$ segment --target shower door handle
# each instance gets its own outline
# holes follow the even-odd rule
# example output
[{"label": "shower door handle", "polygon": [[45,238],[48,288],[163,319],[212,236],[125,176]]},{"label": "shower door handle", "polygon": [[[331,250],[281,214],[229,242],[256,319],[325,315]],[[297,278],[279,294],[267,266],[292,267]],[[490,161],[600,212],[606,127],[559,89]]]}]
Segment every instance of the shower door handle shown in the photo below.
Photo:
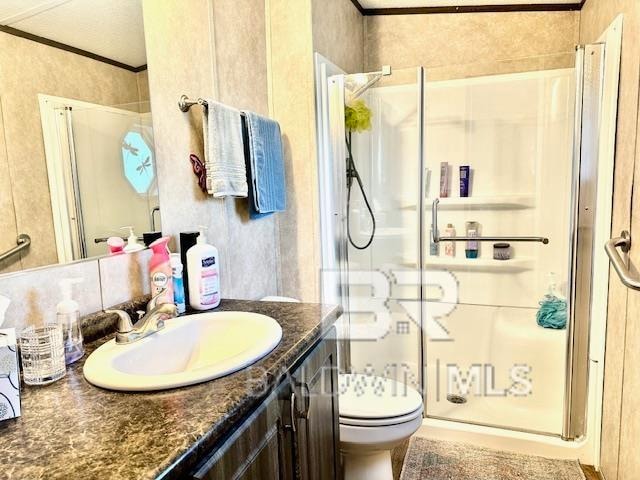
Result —
[{"label": "shower door handle", "polygon": [[619,247],[624,253],[628,253],[631,247],[631,238],[628,231],[622,231],[620,237],[615,237],[606,242],[605,246],[605,250],[610,260],[622,283],[629,288],[636,290],[640,290],[640,281],[635,274],[631,272],[629,268],[625,263],[618,250]]}]

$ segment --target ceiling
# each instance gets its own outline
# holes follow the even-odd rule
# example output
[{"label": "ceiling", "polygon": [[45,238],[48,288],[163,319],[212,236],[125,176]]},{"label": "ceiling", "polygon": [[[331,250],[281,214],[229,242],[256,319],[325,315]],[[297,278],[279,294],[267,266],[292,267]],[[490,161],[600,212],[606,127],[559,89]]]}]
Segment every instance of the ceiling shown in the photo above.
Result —
[{"label": "ceiling", "polygon": [[365,9],[394,8],[411,8],[434,7],[465,7],[488,6],[515,5],[531,5],[568,4],[572,5],[580,3],[580,0],[358,0],[358,3]]},{"label": "ceiling", "polygon": [[0,25],[6,26],[83,50],[134,67],[139,67],[146,64],[146,57],[141,0],[0,0]]}]

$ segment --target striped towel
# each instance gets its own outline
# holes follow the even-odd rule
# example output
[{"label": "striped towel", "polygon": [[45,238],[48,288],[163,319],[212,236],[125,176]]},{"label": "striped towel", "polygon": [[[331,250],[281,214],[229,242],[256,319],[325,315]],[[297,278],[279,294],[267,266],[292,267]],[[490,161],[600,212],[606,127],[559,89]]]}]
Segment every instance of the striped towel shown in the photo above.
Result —
[{"label": "striped towel", "polygon": [[248,190],[242,133],[242,127],[240,111],[207,98],[208,107],[204,109],[203,125],[206,175],[206,185],[208,193],[219,198],[228,196],[237,197],[247,197]]}]

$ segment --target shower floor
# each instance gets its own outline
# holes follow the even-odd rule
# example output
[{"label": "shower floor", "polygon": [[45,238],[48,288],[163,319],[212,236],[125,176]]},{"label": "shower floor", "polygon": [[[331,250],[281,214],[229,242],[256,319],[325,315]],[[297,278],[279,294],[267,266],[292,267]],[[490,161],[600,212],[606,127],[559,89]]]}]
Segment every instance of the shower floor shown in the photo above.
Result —
[{"label": "shower floor", "polygon": [[475,424],[506,428],[514,428],[514,424],[520,427],[515,429],[546,434],[560,434],[559,427],[562,421],[562,412],[557,410],[532,407],[531,402],[527,402],[527,399],[508,397],[467,397],[466,403],[456,404],[444,399],[436,403],[432,402],[428,404],[427,412],[430,417]]}]

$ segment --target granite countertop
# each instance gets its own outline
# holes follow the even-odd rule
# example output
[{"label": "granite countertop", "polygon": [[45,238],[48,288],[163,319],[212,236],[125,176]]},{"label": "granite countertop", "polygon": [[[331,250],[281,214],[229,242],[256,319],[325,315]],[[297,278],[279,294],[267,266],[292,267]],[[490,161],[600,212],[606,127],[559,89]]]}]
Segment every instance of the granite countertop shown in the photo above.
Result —
[{"label": "granite countertop", "polygon": [[66,377],[48,386],[40,387],[22,386],[22,418],[0,422],[0,476],[4,479],[114,479],[185,478],[202,455],[213,447],[224,434],[258,404],[266,394],[266,387],[274,386],[299,357],[328,331],[340,314],[339,307],[309,304],[224,300],[217,310],[254,312],[271,316],[281,324],[283,331],[282,341],[271,354],[246,369],[219,379],[189,387],[150,393],[131,393],[108,391],[91,385],[84,378],[82,372],[84,361],[93,350],[114,336],[109,335],[86,345],[86,356],[68,368]]}]

